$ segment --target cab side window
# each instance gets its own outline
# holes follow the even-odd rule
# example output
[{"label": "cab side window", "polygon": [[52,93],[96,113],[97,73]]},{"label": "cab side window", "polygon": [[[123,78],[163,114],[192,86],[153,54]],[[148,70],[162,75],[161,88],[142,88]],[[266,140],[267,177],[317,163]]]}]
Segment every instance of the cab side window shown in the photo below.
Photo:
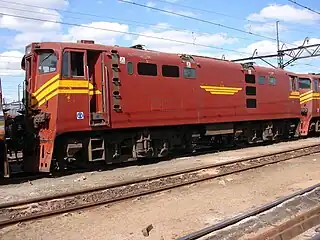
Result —
[{"label": "cab side window", "polygon": [[314,81],[314,91],[318,93],[319,91],[319,79],[314,79],[313,83]]},{"label": "cab side window", "polygon": [[311,80],[307,78],[299,78],[299,89],[311,89]]},{"label": "cab side window", "polygon": [[42,74],[55,72],[57,68],[57,57],[53,51],[51,52],[41,52],[38,56],[38,72]]},{"label": "cab side window", "polygon": [[85,76],[84,65],[84,53],[82,52],[64,52],[63,55],[62,74],[63,76],[68,77],[83,77]]},{"label": "cab side window", "polygon": [[293,76],[290,76],[289,79],[290,87],[290,91],[297,91],[298,89],[297,82],[297,78]]}]

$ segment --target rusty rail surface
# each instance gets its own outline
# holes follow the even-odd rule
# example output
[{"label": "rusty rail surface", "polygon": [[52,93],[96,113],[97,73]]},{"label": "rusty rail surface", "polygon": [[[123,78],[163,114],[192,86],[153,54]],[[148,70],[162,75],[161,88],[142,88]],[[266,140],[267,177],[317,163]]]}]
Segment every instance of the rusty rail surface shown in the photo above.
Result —
[{"label": "rusty rail surface", "polygon": [[214,240],[219,239],[223,236],[224,240],[242,238],[240,239],[261,240],[288,240],[293,238],[313,227],[320,224],[320,183],[312,186],[262,206],[248,211],[213,225],[180,238],[177,240],[193,240],[197,239],[208,240]]},{"label": "rusty rail surface", "polygon": [[194,183],[211,179],[268,165],[320,152],[320,145],[316,144],[299,148],[270,154],[266,154],[258,157],[253,157],[230,161],[222,163],[214,164],[187,169],[145,178],[141,178],[129,181],[125,181],[114,184],[92,188],[80,191],[70,192],[64,193],[57,195],[45,197],[41,197],[10,203],[0,204],[0,226],[4,226],[10,224],[60,213],[72,211],[109,203],[162,191]]}]

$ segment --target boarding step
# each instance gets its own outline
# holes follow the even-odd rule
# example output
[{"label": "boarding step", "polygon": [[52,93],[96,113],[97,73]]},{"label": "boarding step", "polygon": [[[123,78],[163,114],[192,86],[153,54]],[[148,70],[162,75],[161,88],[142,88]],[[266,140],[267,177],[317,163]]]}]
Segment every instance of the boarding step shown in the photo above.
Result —
[{"label": "boarding step", "polygon": [[91,114],[91,118],[90,125],[93,126],[103,126],[107,124],[105,119],[104,118],[104,114],[95,112],[94,112],[92,113]]},{"label": "boarding step", "polygon": [[105,146],[104,139],[102,138],[90,138],[88,146],[88,159],[90,162],[99,161],[105,160]]}]

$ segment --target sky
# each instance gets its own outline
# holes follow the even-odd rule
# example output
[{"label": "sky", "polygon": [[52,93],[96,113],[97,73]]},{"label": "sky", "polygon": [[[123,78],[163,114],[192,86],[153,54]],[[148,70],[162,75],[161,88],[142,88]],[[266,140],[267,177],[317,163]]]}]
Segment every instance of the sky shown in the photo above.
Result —
[{"label": "sky", "polygon": [[[315,44],[320,43],[320,15],[299,6],[287,0],[227,0],[221,1],[211,0],[85,0],[0,0],[0,75],[2,82],[3,94],[6,101],[18,100],[18,85],[22,85],[24,73],[20,68],[20,63],[26,46],[32,42],[51,41],[69,41],[74,42],[81,39],[92,40],[98,43],[109,45],[131,46],[137,44],[142,44],[148,49],[174,53],[187,53],[227,59],[234,59],[252,56],[255,50],[257,55],[275,54],[277,50],[276,33],[276,21],[279,21],[279,29],[280,47],[285,49],[300,46],[306,37],[310,40],[305,44]],[[285,69],[297,72],[320,72],[320,57],[315,57],[296,61]],[[320,2],[313,0],[297,0],[297,2],[314,10],[320,11]],[[257,60],[256,64],[265,65],[263,61]],[[271,59],[271,63],[276,64],[276,59]]]}]

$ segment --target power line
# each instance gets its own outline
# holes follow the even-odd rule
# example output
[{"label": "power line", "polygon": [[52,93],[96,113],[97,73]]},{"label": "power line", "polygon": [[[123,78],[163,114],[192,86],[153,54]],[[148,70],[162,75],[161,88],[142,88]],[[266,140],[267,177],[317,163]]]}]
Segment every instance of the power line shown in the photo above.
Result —
[{"label": "power line", "polygon": [[298,2],[291,0],[287,0],[290,2],[299,6],[308,10],[312,12],[320,15],[320,12],[314,10],[309,7],[303,5],[298,3]]},{"label": "power line", "polygon": [[277,39],[266,36],[258,34],[257,34],[240,29],[233,27],[232,27],[218,23],[207,20],[202,19],[175,12],[169,11],[162,9],[150,6],[148,6],[144,4],[140,4],[135,2],[123,0],[118,0],[118,1],[142,7],[147,8],[174,15],[186,18],[197,21],[201,22],[206,23],[220,27],[244,33],[259,37],[275,41]]},{"label": "power line", "polygon": [[[100,18],[114,20],[127,23],[135,23],[133,24],[127,24],[133,26],[151,26],[154,28],[163,29],[163,27],[159,27],[156,23],[153,24],[136,21],[100,15],[88,13],[74,11],[62,10],[61,9],[45,7],[37,5],[26,4],[12,1],[0,0],[2,2],[16,5],[36,8],[40,8],[48,10],[56,11],[61,13],[65,13],[92,17],[96,18]],[[254,23],[260,23],[262,22],[244,19],[225,14],[216,12],[211,10],[202,9],[180,4],[173,2],[169,2],[162,0],[156,0],[156,1],[170,4],[174,5],[206,12],[212,13],[223,16],[229,17]],[[207,34],[204,32],[199,32],[195,30],[182,28],[174,28],[170,26],[165,27],[175,31],[191,32],[189,33]],[[4,8],[27,12],[31,12],[39,14],[50,15],[59,17],[61,15],[50,13],[42,13],[37,11],[33,11],[25,9],[19,9],[7,7],[1,7]],[[293,28],[291,29],[287,29],[287,31],[299,32],[314,33],[316,32],[305,31],[298,28]],[[233,36],[240,39],[253,41],[256,39],[246,38],[237,36]],[[82,20],[83,18],[72,17],[68,16],[63,16],[66,18]],[[276,25],[270,23],[263,23],[267,25],[274,26]],[[286,43],[288,45],[296,46],[298,45]],[[280,42],[285,43],[284,40]],[[213,33],[206,33],[211,34]]]},{"label": "power line", "polygon": [[[26,12],[35,13],[48,16],[47,15],[60,17],[60,15],[58,14],[51,13],[47,13],[29,10],[25,9],[21,9],[9,7],[1,7],[1,8],[18,11]],[[186,29],[180,28],[181,29],[176,28],[168,27],[166,28],[171,29],[178,32],[185,32],[203,34],[213,34],[211,33],[194,31],[190,31],[190,29]],[[140,26],[151,26],[154,28],[163,29],[163,27],[159,26],[158,26],[155,24],[150,24],[138,22],[140,24],[129,24],[127,25]],[[122,19],[106,17],[107,18],[108,18],[122,22],[135,22],[137,21],[122,20]],[[240,39],[254,41],[255,39],[250,38],[246,38],[237,36],[234,36]],[[83,20],[83,18],[72,17],[68,16],[64,16],[64,18],[75,19],[79,20]],[[4,1],[0,0],[0,2],[6,2],[8,1]],[[23,6],[27,4],[25,4],[18,4]],[[46,8],[42,8],[45,9],[50,10],[52,9]],[[232,37],[234,37],[233,36],[229,36]],[[14,3],[17,4],[19,3]],[[29,6],[31,5],[26,5]]]},{"label": "power line", "polygon": [[186,5],[175,2],[168,1],[162,0],[152,0],[155,2],[160,2],[172,5],[177,6],[194,10],[203,12],[212,13],[218,15],[235,19],[240,20],[244,20],[250,22],[256,22],[254,21],[249,20],[234,16],[225,14],[210,10],[206,9],[199,8]]},{"label": "power line", "polygon": [[[261,21],[256,21],[234,16],[223,13],[221,13],[214,11],[206,9],[194,7],[182,4],[175,2],[163,0],[152,0],[155,2],[159,2],[176,6],[194,10],[204,12],[210,13],[222,16],[245,21],[249,23],[255,24],[257,23],[261,24]],[[295,28],[289,27],[292,29],[287,29],[287,31],[302,32],[310,33],[315,34],[319,34],[315,32],[306,31],[305,32],[303,28]],[[275,26],[274,23],[263,23],[264,25]],[[280,21],[278,22],[283,22],[281,21]]]},{"label": "power line", "polygon": [[[100,18],[101,17],[105,17],[105,16],[94,14],[82,12],[72,11],[59,9],[55,8],[43,7],[38,5],[34,5],[16,2],[11,1],[1,0],[0,2],[1,2],[18,5],[31,7],[38,8],[42,8],[59,12],[63,12],[72,14],[83,15]],[[244,20],[249,22],[253,22],[260,23],[259,21],[254,21],[236,17],[231,15],[229,15],[222,13],[215,12],[215,11],[198,8],[193,7],[181,4],[174,2],[170,2],[162,0],[152,0],[155,1],[161,2],[165,3],[178,6],[192,9],[205,12],[212,13],[218,15],[232,18],[240,20]],[[112,18],[108,17],[108,18],[117,20],[117,18]],[[271,25],[273,24],[269,23],[267,23]],[[130,21],[133,22],[137,22],[135,21]]]},{"label": "power line", "polygon": [[181,44],[199,46],[209,48],[226,51],[233,52],[241,54],[245,54],[248,55],[248,53],[226,48],[218,47],[202,44],[198,44],[179,40],[153,36],[148,35],[144,34],[141,34],[133,32],[129,32],[111,29],[102,28],[73,23],[64,22],[60,21],[48,20],[38,18],[22,16],[0,12],[1,15],[14,17],[24,19],[43,22],[47,22],[65,25],[85,28],[99,30],[110,32],[119,33],[127,35],[130,35],[143,37],[156,39],[166,41],[173,42]]},{"label": "power line", "polygon": [[315,68],[320,69],[320,67],[319,66],[311,65],[313,64],[303,63],[295,63],[297,64],[293,64],[289,66],[295,66],[300,65],[309,66]]},{"label": "power line", "polygon": [[[156,24],[150,24],[137,21],[122,19],[111,17],[105,16],[89,13],[73,11],[59,9],[55,8],[45,7],[37,5],[28,4],[10,1],[2,0],[0,0],[0,2],[2,2],[17,5],[30,7],[37,8],[41,8],[49,10],[57,11],[57,12],[73,14],[98,18],[112,19],[113,20],[136,23],[144,25],[154,26]],[[153,0],[156,1],[161,2],[169,4],[201,11],[211,13],[218,15],[245,21],[253,23],[262,23],[259,21],[248,20],[243,18],[237,17],[230,15],[213,11],[212,10],[197,8],[181,4],[175,2],[171,2],[163,0]],[[190,29],[176,28],[172,28],[170,29],[186,30],[190,31]],[[272,23],[264,23],[267,25],[274,26],[274,24]],[[295,28],[298,30],[292,30],[293,31],[300,32],[302,29]],[[80,19],[78,18],[73,18],[76,19]],[[314,33],[316,32],[312,32],[310,33]]]}]

